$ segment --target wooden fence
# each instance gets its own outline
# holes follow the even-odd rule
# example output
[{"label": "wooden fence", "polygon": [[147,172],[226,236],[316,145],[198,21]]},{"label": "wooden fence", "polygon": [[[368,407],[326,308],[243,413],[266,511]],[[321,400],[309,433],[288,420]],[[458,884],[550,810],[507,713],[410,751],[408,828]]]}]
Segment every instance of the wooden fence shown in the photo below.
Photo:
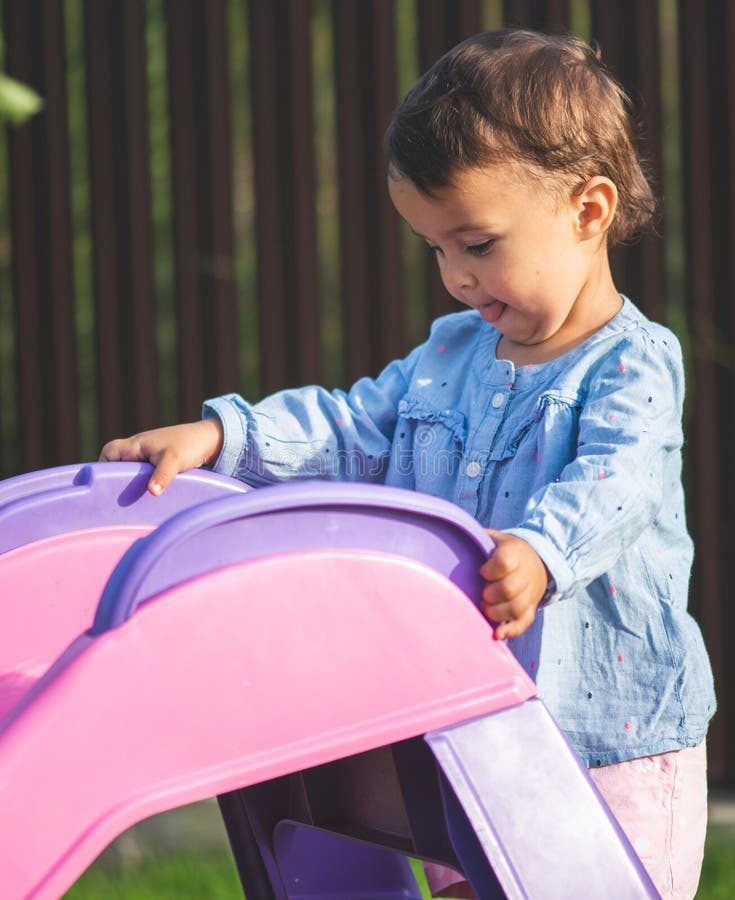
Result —
[{"label": "wooden fence", "polygon": [[95,457],[103,441],[158,424],[198,417],[202,398],[236,388],[253,398],[284,386],[314,381],[344,386],[404,352],[422,337],[431,318],[453,307],[435,274],[399,223],[387,199],[380,139],[396,101],[419,72],[465,35],[502,23],[573,32],[599,41],[605,58],[634,97],[644,127],[644,147],[666,199],[662,234],[615,254],[617,284],[650,315],[673,326],[684,342],[689,370],[686,473],[690,520],[698,547],[691,605],[703,627],[715,668],[720,707],[709,740],[712,782],[735,784],[735,657],[726,651],[735,616],[729,600],[726,560],[735,558],[735,467],[728,460],[735,381],[733,212],[735,203],[735,3],[722,0],[263,0],[1,0],[6,70],[45,97],[45,112],[0,141],[0,476]]}]

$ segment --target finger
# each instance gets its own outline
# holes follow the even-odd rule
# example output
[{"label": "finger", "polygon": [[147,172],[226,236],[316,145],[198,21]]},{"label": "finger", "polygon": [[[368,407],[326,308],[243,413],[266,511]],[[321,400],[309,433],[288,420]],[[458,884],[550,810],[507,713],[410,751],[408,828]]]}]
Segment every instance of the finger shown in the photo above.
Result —
[{"label": "finger", "polygon": [[116,440],[107,443],[102,449],[98,460],[102,462],[107,461],[120,461],[120,442]]},{"label": "finger", "polygon": [[480,568],[480,574],[486,581],[493,582],[498,581],[508,576],[512,571],[503,555],[496,549]]},{"label": "finger", "polygon": [[484,586],[481,595],[483,606],[494,607],[500,605],[511,605],[521,600],[528,591],[529,583],[525,572],[521,570],[516,570],[507,575],[488,580]]},{"label": "finger", "polygon": [[131,462],[149,459],[147,455],[143,449],[138,435],[124,439],[117,439],[107,443],[103,448],[100,455],[100,461],[120,461]]},{"label": "finger", "polygon": [[497,602],[489,603],[483,600],[482,605],[483,612],[487,618],[496,623],[513,620],[519,615],[518,611],[514,610],[512,601],[502,602]]},{"label": "finger", "polygon": [[511,575],[519,569],[519,562],[516,553],[506,545],[496,545],[495,549],[479,570],[481,575],[485,580],[492,582],[501,580]]},{"label": "finger", "polygon": [[535,608],[529,608],[518,618],[512,621],[504,621],[494,629],[494,637],[498,640],[505,640],[511,638],[517,637],[527,630],[535,619]]},{"label": "finger", "polygon": [[490,585],[485,588],[481,601],[481,608],[486,617],[495,622],[515,621],[521,619],[529,609],[534,609],[536,605],[531,602],[527,591],[522,590],[505,592],[504,585]]},{"label": "finger", "polygon": [[155,463],[155,467],[148,484],[148,491],[155,496],[162,494],[180,471],[181,471],[176,459],[172,454],[164,453],[160,460]]}]

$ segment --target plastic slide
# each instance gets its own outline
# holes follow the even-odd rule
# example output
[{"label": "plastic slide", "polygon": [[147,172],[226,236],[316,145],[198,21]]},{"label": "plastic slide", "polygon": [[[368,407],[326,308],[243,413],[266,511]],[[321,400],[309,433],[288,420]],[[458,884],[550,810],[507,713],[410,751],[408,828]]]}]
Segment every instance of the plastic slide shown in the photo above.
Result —
[{"label": "plastic slide", "polygon": [[518,664],[476,607],[480,565],[493,546],[484,531],[458,508],[436,498],[384,487],[313,482],[253,490],[203,471],[179,477],[160,499],[146,495],[147,465],[97,464],[37,473],[0,483],[0,807],[6,827],[0,832],[0,871],[6,900],[60,897],[108,843],[128,827],[150,815],[217,795],[245,891],[250,900],[420,898],[405,854],[442,862],[463,871],[481,898],[639,898],[657,896],[641,864]]}]

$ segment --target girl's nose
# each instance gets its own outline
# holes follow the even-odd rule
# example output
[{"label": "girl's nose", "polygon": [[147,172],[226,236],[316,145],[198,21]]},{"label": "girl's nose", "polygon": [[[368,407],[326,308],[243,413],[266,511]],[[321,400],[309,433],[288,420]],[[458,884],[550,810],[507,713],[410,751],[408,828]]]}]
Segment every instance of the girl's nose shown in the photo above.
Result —
[{"label": "girl's nose", "polygon": [[446,260],[441,268],[442,279],[449,293],[458,298],[469,290],[473,289],[477,284],[477,279],[468,261],[461,258]]}]

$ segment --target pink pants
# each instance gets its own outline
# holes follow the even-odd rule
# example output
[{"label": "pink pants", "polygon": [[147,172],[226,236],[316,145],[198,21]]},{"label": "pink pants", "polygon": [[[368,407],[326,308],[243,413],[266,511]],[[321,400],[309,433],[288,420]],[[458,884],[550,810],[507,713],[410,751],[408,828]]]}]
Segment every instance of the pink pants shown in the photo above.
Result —
[{"label": "pink pants", "polygon": [[[632,760],[589,770],[589,774],[623,829],[664,900],[690,900],[695,896],[701,871],[707,820],[706,748],[704,742],[697,747]],[[462,876],[446,867],[425,862],[427,881],[434,895],[463,880]]]}]

